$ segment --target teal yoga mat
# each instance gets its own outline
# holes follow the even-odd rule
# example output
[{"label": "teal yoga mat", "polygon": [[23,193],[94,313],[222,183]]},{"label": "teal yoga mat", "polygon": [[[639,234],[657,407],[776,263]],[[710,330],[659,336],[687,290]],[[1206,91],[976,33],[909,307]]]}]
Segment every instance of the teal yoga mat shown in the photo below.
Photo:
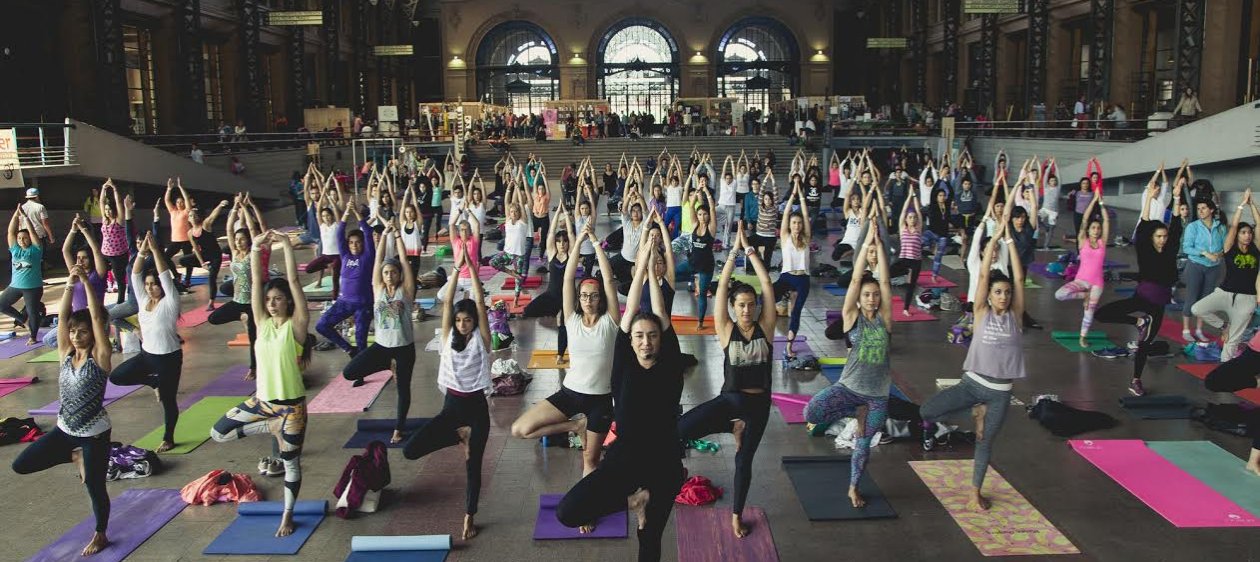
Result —
[{"label": "teal yoga mat", "polygon": [[451,535],[415,535],[413,536],[353,536],[351,542],[351,552],[345,562],[443,562],[451,548]]},{"label": "teal yoga mat", "polygon": [[1260,517],[1260,488],[1257,484],[1257,476],[1245,470],[1245,460],[1237,457],[1209,441],[1154,441],[1146,443],[1149,448],[1206,485],[1235,503],[1253,515]]}]

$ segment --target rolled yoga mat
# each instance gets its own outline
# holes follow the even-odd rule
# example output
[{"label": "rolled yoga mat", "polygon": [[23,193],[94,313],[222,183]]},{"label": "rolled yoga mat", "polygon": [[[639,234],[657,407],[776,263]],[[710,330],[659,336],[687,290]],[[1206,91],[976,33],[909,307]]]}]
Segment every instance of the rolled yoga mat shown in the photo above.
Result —
[{"label": "rolled yoga mat", "polygon": [[86,558],[80,556],[81,551],[95,533],[95,520],[91,515],[30,558],[26,562],[64,562],[70,560],[89,560],[93,562],[120,562],[183,510],[187,505],[182,499],[178,489],[147,489],[133,488],[111,498],[108,534],[110,542],[108,546],[96,554]]},{"label": "rolled yoga mat", "polygon": [[0,379],[0,397],[5,396],[38,381],[38,377],[21,377],[23,378]]},{"label": "rolled yoga mat", "polygon": [[238,507],[238,517],[226,528],[203,550],[203,554],[288,555],[296,554],[326,516],[327,500],[298,500],[295,505],[293,513],[294,533],[286,537],[276,537],[275,532],[279,525],[284,508],[283,502],[273,501],[241,503]]},{"label": "rolled yoga mat", "polygon": [[731,529],[731,511],[717,506],[702,507],[685,505],[676,505],[674,514],[678,551],[678,560],[690,562],[775,562],[779,560],[772,533],[764,512],[760,507],[745,506],[741,519],[748,528],[749,534],[742,538],[736,538]]},{"label": "rolled yoga mat", "polygon": [[[104,396],[103,405],[106,406],[138,390],[141,386],[119,386],[107,381]],[[37,409],[32,409],[28,411],[29,415],[43,415],[54,416],[59,413],[60,405],[59,399]]]},{"label": "rolled yoga mat", "polygon": [[909,464],[983,556],[1079,554],[1079,550],[991,466],[987,472],[984,487],[984,496],[992,503],[988,511],[975,511],[968,507],[971,492],[972,460],[940,460],[936,461],[911,461]]},{"label": "rolled yoga mat", "polygon": [[859,480],[858,489],[867,504],[862,508],[853,508],[848,497],[848,485],[850,474],[850,458],[837,456],[787,456],[782,458],[783,469],[788,472],[799,501],[809,520],[819,521],[888,518],[896,518],[897,515],[867,471]]},{"label": "rolled yoga mat", "polygon": [[14,337],[0,344],[0,359],[9,359],[16,356],[38,348],[43,347],[42,341],[30,345],[28,337]]},{"label": "rolled yoga mat", "polygon": [[404,421],[403,434],[404,440],[396,444],[391,444],[390,440],[396,423],[395,419],[359,419],[357,423],[357,430],[345,444],[342,448],[365,448],[373,441],[379,441],[391,448],[401,448],[406,441],[406,437],[429,422],[432,418],[409,418]]},{"label": "rolled yoga mat", "polygon": [[624,538],[628,537],[628,516],[626,510],[604,516],[596,521],[596,526],[593,532],[586,534],[581,534],[577,528],[570,528],[563,525],[557,520],[556,509],[562,498],[563,494],[542,494],[539,499],[539,510],[537,515],[533,539],[538,540],[559,540]]},{"label": "rolled yoga mat", "polygon": [[1147,447],[1236,504],[1260,519],[1260,486],[1257,486],[1256,475],[1244,469],[1245,460],[1237,457],[1209,441],[1147,441]]},{"label": "rolled yoga mat", "polygon": [[180,410],[186,410],[202,398],[209,396],[250,396],[256,391],[256,380],[244,380],[244,376],[248,371],[248,365],[239,365],[228,369],[218,377],[208,383],[200,389],[190,394],[179,403]]},{"label": "rolled yoga mat", "polygon": [[1119,399],[1120,405],[1131,414],[1142,419],[1161,419],[1166,420],[1190,418],[1193,407],[1185,396],[1177,395],[1158,395],[1154,396],[1127,396]]},{"label": "rolled yoga mat", "polygon": [[353,382],[338,374],[334,375],[325,387],[312,399],[307,404],[308,414],[340,413],[354,413],[367,411],[375,401],[385,386],[392,378],[392,372],[387,370],[371,374],[364,378],[364,385],[353,387]]},{"label": "rolled yoga mat", "polygon": [[1132,494],[1175,526],[1181,528],[1227,527],[1260,527],[1259,519],[1157,453],[1140,440],[1069,440],[1070,446],[1079,454]]},{"label": "rolled yoga mat", "polygon": [[412,535],[410,536],[354,536],[351,540],[351,551],[345,562],[444,562],[451,548],[451,535]]},{"label": "rolled yoga mat", "polygon": [[[210,431],[216,422],[230,410],[246,400],[247,396],[224,397],[220,396],[209,396],[201,399],[179,414],[174,435],[175,444],[172,449],[159,453],[165,455],[180,455],[190,453],[210,438]],[[148,434],[134,442],[133,446],[154,451],[161,443],[165,426],[159,426]]]}]

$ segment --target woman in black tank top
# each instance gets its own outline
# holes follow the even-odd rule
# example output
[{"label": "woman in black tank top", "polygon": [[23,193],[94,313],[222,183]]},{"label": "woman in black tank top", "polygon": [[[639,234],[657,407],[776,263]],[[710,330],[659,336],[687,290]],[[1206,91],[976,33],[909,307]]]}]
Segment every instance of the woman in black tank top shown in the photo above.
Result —
[{"label": "woman in black tank top", "polygon": [[[708,304],[708,292],[715,265],[713,250],[716,228],[715,217],[712,211],[714,207],[711,195],[705,190],[700,190],[708,205],[698,204],[695,208],[695,226],[691,238],[690,265],[694,274],[693,289],[697,299],[697,327],[703,330]],[[696,195],[697,199],[702,196]]]},{"label": "woman in black tank top", "polygon": [[[749,531],[740,519],[751,483],[753,459],[765,429],[769,414],[773,345],[771,340],[777,320],[772,284],[765,266],[748,240],[741,224],[736,240],[726,260],[717,286],[714,323],[724,354],[724,382],[720,395],[686,412],[679,421],[679,436],[688,441],[716,433],[732,433],[736,439],[735,476],[735,490],[731,523],[735,537],[745,537]],[[759,311],[757,290],[750,285],[730,286],[736,255],[743,251],[754,267],[760,284],[761,306]]]}]

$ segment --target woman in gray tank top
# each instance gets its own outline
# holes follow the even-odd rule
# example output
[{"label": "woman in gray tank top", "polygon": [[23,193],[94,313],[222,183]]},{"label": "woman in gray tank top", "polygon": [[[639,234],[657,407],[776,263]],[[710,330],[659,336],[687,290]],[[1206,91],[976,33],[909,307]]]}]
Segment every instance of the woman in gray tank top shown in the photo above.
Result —
[{"label": "woman in gray tank top", "polygon": [[[821,434],[829,426],[843,418],[854,417],[858,420],[858,436],[851,459],[851,469],[848,495],[854,507],[865,507],[865,501],[858,492],[858,483],[864,470],[873,436],[883,428],[887,415],[888,399],[891,383],[888,351],[892,325],[890,276],[886,259],[878,259],[879,281],[868,275],[854,275],[849,285],[842,310],[844,330],[853,346],[839,380],[813,397],[805,408],[805,417],[812,434]],[[877,229],[869,229],[863,246],[858,252],[854,271],[865,272],[869,247],[874,246],[876,255],[883,255],[882,243],[876,234]]]},{"label": "woman in gray tank top", "polygon": [[1003,423],[1010,401],[1013,380],[1026,377],[1022,345],[1021,320],[1024,309],[1024,277],[1018,251],[1009,251],[1013,279],[991,269],[998,244],[1013,245],[1008,222],[990,241],[985,250],[974,301],[974,335],[963,366],[965,373],[960,383],[941,392],[927,401],[921,408],[924,429],[923,450],[931,450],[935,444],[937,421],[971,408],[976,427],[976,442],[972,482],[973,488],[969,506],[972,510],[987,510],[990,503],[981,493],[994,442]]}]

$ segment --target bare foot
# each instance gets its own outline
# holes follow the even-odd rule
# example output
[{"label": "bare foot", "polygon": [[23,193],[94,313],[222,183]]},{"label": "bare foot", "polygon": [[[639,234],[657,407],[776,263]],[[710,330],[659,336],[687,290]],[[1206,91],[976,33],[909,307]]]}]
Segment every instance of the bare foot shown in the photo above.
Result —
[{"label": "bare foot", "polygon": [[[734,438],[737,452],[741,449],[742,443],[742,435],[746,427],[746,423],[741,419],[737,419],[732,421],[732,434]],[[738,515],[736,515],[736,519],[738,520]]]},{"label": "bare foot", "polygon": [[983,441],[984,437],[984,420],[987,413],[987,404],[979,404],[973,407],[972,412],[973,419],[975,426],[976,441],[979,442]]},{"label": "bare foot", "polygon": [[731,522],[734,535],[738,538],[743,538],[749,534],[749,528],[742,523],[740,515],[733,513]]},{"label": "bare foot", "polygon": [[1254,463],[1248,463],[1245,467],[1246,470],[1252,473],[1257,476],[1260,476],[1260,464]]},{"label": "bare foot", "polygon": [[587,441],[587,434],[588,418],[584,415],[573,421],[575,425],[573,432],[576,433],[582,446],[583,450],[586,450],[588,444]]},{"label": "bare foot", "polygon": [[[467,426],[463,426],[456,430],[460,444],[464,452],[466,460],[470,459],[470,455],[471,455],[469,442],[471,433],[471,428]],[[467,521],[471,521],[471,519],[467,519]]]},{"label": "bare foot", "polygon": [[71,451],[71,461],[75,466],[79,473],[80,482],[85,482],[85,469],[82,458],[82,449],[75,449]]},{"label": "bare foot", "polygon": [[395,444],[400,443],[403,439],[402,433],[398,430],[394,430],[390,440],[391,444]]},{"label": "bare foot", "polygon": [[863,497],[857,491],[856,487],[850,486],[848,494],[849,498],[853,507],[857,508],[861,508],[865,507],[866,503]]},{"label": "bare foot", "polygon": [[977,490],[972,492],[971,497],[968,503],[968,508],[974,511],[987,511],[990,507],[990,501],[986,498]]},{"label": "bare foot", "polygon": [[911,313],[909,309],[903,309],[902,313],[903,313],[904,316],[909,317],[911,316]]},{"label": "bare foot", "polygon": [[254,369],[249,369],[244,376],[244,380],[255,380],[256,376]]},{"label": "bare foot", "polygon": [[285,509],[283,513],[281,522],[275,534],[276,537],[285,537],[291,535],[294,531],[294,525],[292,517],[293,515],[292,510]]},{"label": "bare foot", "polygon": [[160,444],[154,451],[160,453],[165,452],[173,448],[175,446],[172,442],[163,440]]},{"label": "bare foot", "polygon": [[1081,348],[1086,349],[1090,349],[1090,346],[1086,338],[1082,337],[1079,340],[1079,344]]},{"label": "bare foot", "polygon": [[470,540],[478,534],[478,529],[475,525],[473,515],[469,514],[465,515],[462,536],[462,540]]},{"label": "bare foot", "polygon": [[85,546],[81,552],[81,556],[89,556],[99,552],[109,545],[109,541],[105,533],[101,532],[97,532],[93,536],[90,542]]},{"label": "bare foot", "polygon": [[588,534],[594,532],[597,526],[593,523],[585,525],[579,526],[578,530],[580,534]]},{"label": "bare foot", "polygon": [[650,498],[650,493],[645,488],[640,488],[633,494],[627,497],[627,509],[630,513],[634,514],[637,520],[637,528],[642,531],[646,525],[646,505]]}]

